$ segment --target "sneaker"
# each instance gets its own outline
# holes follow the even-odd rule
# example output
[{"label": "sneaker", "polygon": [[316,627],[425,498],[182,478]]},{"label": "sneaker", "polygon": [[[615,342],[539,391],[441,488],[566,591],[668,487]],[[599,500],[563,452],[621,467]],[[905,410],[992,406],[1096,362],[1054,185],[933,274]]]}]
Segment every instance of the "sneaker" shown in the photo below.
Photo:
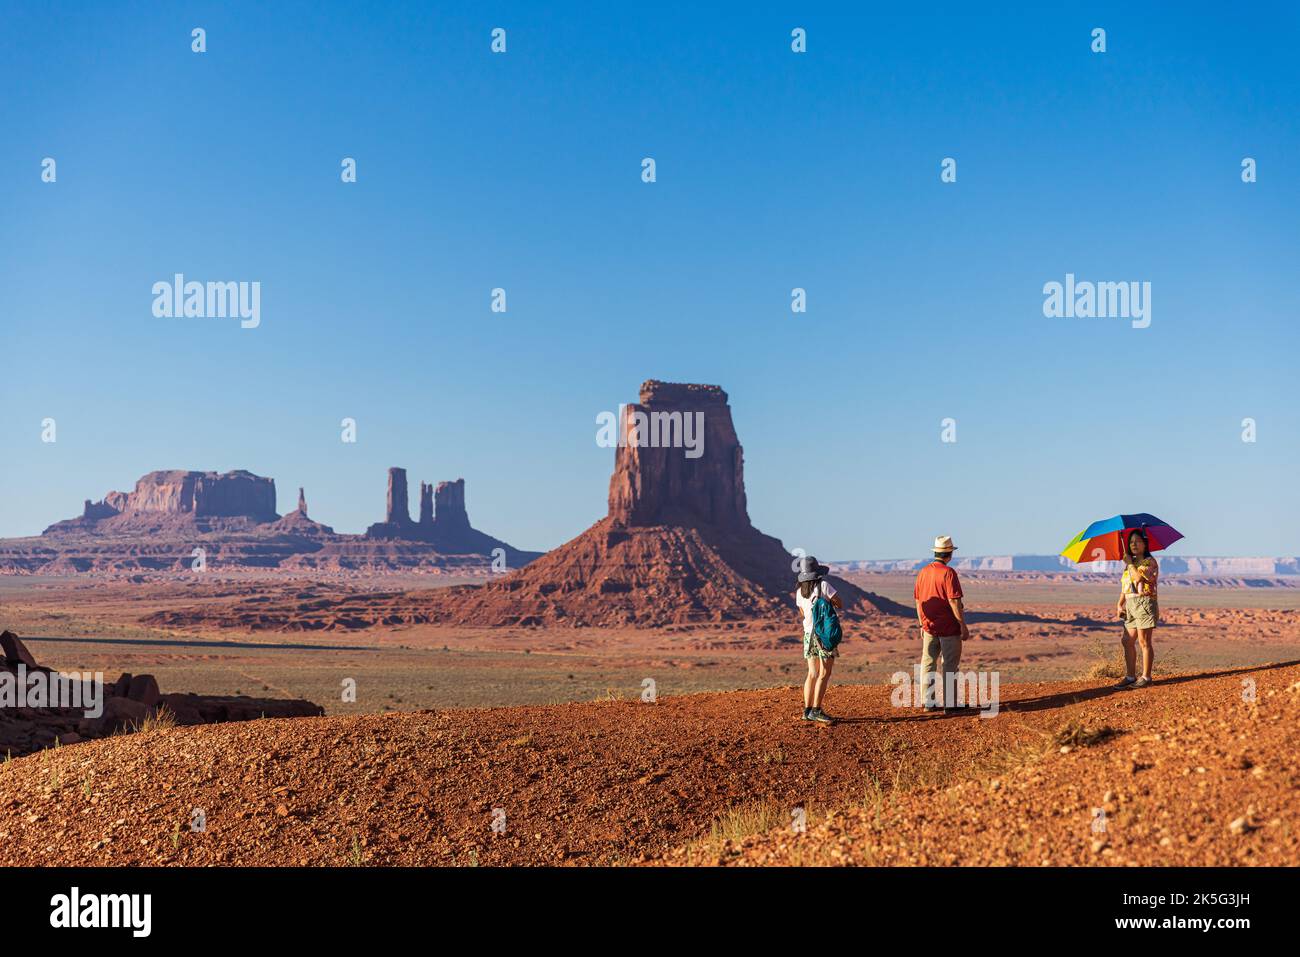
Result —
[{"label": "sneaker", "polygon": [[1118,689],[1123,689],[1135,684],[1137,679],[1133,676],[1125,676],[1122,680],[1112,687]]},{"label": "sneaker", "polygon": [[1132,687],[1135,688],[1144,688],[1152,684],[1152,679],[1143,676],[1136,679]]},{"label": "sneaker", "polygon": [[811,719],[822,724],[832,724],[834,719],[832,718],[819,708],[811,709]]},{"label": "sneaker", "polygon": [[813,721],[813,709],[809,708],[803,708],[803,721]]}]

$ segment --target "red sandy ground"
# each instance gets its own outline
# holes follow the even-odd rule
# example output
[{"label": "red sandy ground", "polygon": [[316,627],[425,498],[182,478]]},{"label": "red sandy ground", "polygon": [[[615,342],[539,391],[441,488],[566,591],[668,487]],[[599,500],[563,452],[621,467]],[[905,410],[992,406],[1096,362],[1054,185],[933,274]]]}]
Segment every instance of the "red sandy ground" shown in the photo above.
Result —
[{"label": "red sandy ground", "polygon": [[[1298,863],[1296,721],[1300,711],[1300,665],[1175,677],[1143,691],[1111,692],[1099,681],[1002,686],[1003,711],[997,718],[933,715],[891,708],[889,686],[835,687],[826,705],[846,722],[823,728],[798,721],[798,692],[791,688],[674,697],[654,703],[620,702],[257,721],[239,725],[166,729],[75,745],[7,762],[0,769],[0,864],[586,864],[643,861],[683,863],[1124,863],[1161,864]],[[710,826],[731,808],[756,802],[772,810],[776,827],[738,842],[709,841]],[[1061,753],[1053,734],[1105,729],[1111,736]],[[809,831],[795,838],[783,822],[798,804],[813,814]],[[1108,829],[1100,839],[1090,828],[1093,807],[1107,808]],[[195,806],[206,811],[206,834],[187,829]],[[506,810],[505,833],[490,830],[494,807]],[[1255,703],[1242,701],[1244,678],[1257,682]]]}]

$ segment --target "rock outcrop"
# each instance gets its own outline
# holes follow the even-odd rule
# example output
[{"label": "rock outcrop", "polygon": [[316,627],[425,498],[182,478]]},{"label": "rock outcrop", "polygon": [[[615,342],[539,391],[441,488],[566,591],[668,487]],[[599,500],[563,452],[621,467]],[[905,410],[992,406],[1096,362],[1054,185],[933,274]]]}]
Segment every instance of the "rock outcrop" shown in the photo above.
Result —
[{"label": "rock outcrop", "polygon": [[[188,725],[250,720],[262,717],[292,717],[324,715],[322,707],[302,699],[257,699],[244,696],[217,696],[186,694],[162,694],[153,675],[122,674],[114,683],[103,683],[100,715],[87,715],[87,707],[61,707],[33,706],[0,708],[0,752],[16,757],[59,744],[63,745],[137,729],[149,719],[165,715],[176,724]],[[0,632],[0,683],[16,684],[20,679],[32,685],[32,675],[42,676],[47,685],[55,672],[38,664],[24,643],[10,631]]]},{"label": "rock outcrop", "polygon": [[[743,451],[736,434],[726,393],[718,386],[668,383],[652,380],[642,385],[639,403],[624,407],[609,494],[608,515],[576,538],[508,576],[485,584],[411,593],[407,620],[486,625],[653,626],[779,618],[792,622],[795,559],[778,540],[755,529],[748,517],[743,474]],[[909,614],[907,608],[836,579],[849,617]],[[457,503],[453,492],[446,493],[450,507]]]}]

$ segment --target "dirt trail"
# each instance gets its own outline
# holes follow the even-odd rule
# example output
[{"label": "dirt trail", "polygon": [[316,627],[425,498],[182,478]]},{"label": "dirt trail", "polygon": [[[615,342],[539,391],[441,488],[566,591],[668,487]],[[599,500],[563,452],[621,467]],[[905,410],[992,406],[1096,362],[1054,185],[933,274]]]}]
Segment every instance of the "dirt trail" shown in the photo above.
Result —
[{"label": "dirt trail", "polygon": [[[1144,691],[1110,693],[1098,681],[1003,686],[999,717],[927,715],[891,707],[889,686],[834,687],[826,705],[846,720],[827,729],[798,721],[798,691],[791,688],[622,702],[257,721],[234,725],[167,729],[74,745],[0,765],[0,864],[593,864],[655,859],[694,863],[792,861],[818,847],[825,860],[1020,862],[1129,859],[1142,847],[1168,862],[1229,863],[1249,858],[1296,864],[1294,723],[1300,708],[1300,666],[1290,666],[1173,678]],[[786,826],[722,848],[706,840],[714,823],[737,805],[762,806],[779,822],[800,804],[812,810],[812,824],[794,849]],[[1070,724],[1116,731],[1108,740],[1064,754],[1043,751],[1049,735]],[[1113,791],[1110,856],[1093,857],[1088,813]],[[862,834],[841,809],[871,809]],[[1258,682],[1256,704],[1242,703],[1242,677]],[[203,809],[206,833],[189,831],[193,808]],[[1228,823],[1254,806],[1240,834],[1228,834]],[[505,833],[492,832],[493,808],[505,809]]]}]

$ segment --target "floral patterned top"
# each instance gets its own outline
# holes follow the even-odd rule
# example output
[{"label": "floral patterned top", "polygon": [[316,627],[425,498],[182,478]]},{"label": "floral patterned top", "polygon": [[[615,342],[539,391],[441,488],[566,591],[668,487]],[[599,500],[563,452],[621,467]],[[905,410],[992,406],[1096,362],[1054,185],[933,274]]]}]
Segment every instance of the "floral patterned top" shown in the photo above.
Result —
[{"label": "floral patterned top", "polygon": [[1124,595],[1130,594],[1144,596],[1157,597],[1157,587],[1159,571],[1158,563],[1151,555],[1140,560],[1132,559],[1124,570],[1121,581],[1121,590]]}]

